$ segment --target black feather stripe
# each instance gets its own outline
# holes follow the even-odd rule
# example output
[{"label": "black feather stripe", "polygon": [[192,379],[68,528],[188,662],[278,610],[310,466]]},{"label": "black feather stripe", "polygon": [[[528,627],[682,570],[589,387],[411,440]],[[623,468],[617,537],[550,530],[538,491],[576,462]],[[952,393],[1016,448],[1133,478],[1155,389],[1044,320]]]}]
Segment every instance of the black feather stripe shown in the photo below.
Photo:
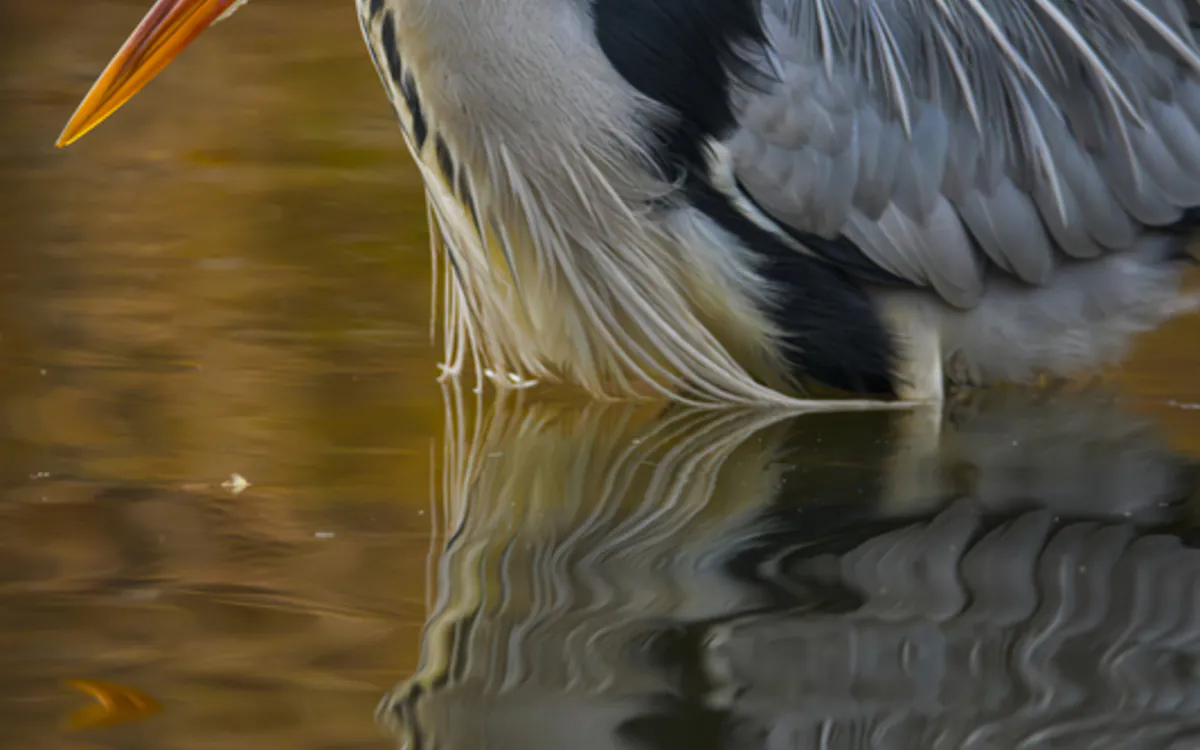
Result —
[{"label": "black feather stripe", "polygon": [[387,13],[381,23],[381,32],[380,43],[384,50],[388,76],[397,86],[401,86],[404,76],[404,68],[397,41],[395,30],[395,22],[392,13]]},{"label": "black feather stripe", "polygon": [[418,151],[422,150],[428,136],[428,127],[414,78],[410,75],[406,75],[401,86],[401,90],[412,119],[413,135],[416,147]]},{"label": "black feather stripe", "polygon": [[435,136],[435,148],[437,162],[442,176],[452,191],[458,192],[458,186],[455,177],[456,171],[454,161],[447,144],[441,135]]},{"label": "black feather stripe", "polygon": [[428,128],[414,78],[405,69],[396,36],[394,16],[392,12],[385,12],[381,23],[380,41],[385,57],[387,73],[393,83],[400,91],[412,121],[412,133],[417,151],[422,149],[428,136]]}]

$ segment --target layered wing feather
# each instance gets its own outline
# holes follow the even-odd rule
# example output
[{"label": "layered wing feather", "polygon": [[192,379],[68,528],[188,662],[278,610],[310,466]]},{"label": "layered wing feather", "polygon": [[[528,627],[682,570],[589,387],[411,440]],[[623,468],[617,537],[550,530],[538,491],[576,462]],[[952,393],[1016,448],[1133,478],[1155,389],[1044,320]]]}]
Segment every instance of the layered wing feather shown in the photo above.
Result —
[{"label": "layered wing feather", "polygon": [[989,269],[999,269],[1032,284],[1047,283],[1064,259],[1086,259],[1132,247],[1143,233],[1178,224],[1200,201],[1200,55],[1195,24],[1200,22],[1199,0],[762,0],[767,81],[751,82],[736,93],[737,128],[726,140],[737,185],[774,221],[795,233],[850,240],[875,265],[911,283],[931,287],[952,304],[968,308],[979,299]]}]

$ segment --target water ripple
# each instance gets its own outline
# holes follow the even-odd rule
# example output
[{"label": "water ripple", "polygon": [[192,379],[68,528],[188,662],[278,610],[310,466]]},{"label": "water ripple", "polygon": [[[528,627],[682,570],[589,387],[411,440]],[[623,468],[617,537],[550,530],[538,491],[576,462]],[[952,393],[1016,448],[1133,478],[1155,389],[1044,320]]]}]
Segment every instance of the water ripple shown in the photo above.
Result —
[{"label": "water ripple", "polygon": [[[1200,552],[1191,546],[1197,467],[1165,443],[1156,426],[1098,391],[1034,396],[994,395],[955,405],[949,414],[788,415],[758,412],[699,413],[676,409],[652,416],[624,406],[563,407],[499,404],[485,410],[450,392],[440,511],[443,545],[433,560],[438,596],[425,625],[421,668],[383,701],[379,716],[409,747],[874,749],[941,748],[1184,748],[1200,740]],[[864,429],[879,437],[872,450],[862,450]]]}]

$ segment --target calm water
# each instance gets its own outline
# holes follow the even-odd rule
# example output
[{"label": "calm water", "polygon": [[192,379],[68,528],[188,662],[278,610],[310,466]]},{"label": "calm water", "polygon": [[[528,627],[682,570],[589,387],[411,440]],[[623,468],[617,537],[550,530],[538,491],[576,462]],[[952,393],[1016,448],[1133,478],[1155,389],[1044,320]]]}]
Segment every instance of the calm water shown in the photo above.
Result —
[{"label": "calm water", "polygon": [[513,401],[482,405],[435,382],[437,353],[428,343],[428,258],[420,188],[361,42],[350,0],[261,0],[211,32],[120,113],[71,149],[56,152],[52,141],[92,80],[145,10],[146,0],[0,2],[0,417],[0,740],[26,750],[260,748],[530,748],[1194,748],[1200,741],[1200,560],[1195,544],[1200,419],[1200,321],[1182,321],[1146,340],[1130,365],[1097,390],[992,394],[955,406],[948,415],[699,415],[675,409]]}]

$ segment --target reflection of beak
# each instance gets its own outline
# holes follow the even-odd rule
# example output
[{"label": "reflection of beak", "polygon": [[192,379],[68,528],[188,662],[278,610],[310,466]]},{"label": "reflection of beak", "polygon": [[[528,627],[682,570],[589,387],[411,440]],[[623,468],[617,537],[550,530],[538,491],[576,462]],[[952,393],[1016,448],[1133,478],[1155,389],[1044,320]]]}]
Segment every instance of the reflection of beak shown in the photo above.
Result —
[{"label": "reflection of beak", "polygon": [[161,705],[156,699],[134,688],[113,683],[87,679],[75,679],[68,682],[68,686],[81,691],[93,697],[96,702],[77,711],[69,717],[68,724],[72,729],[90,729],[143,720],[161,712]]},{"label": "reflection of beak", "polygon": [[59,148],[68,145],[89,131],[117,110],[161,71],[189,44],[233,5],[237,0],[157,0],[153,6],[100,76],[77,109],[56,143]]}]

